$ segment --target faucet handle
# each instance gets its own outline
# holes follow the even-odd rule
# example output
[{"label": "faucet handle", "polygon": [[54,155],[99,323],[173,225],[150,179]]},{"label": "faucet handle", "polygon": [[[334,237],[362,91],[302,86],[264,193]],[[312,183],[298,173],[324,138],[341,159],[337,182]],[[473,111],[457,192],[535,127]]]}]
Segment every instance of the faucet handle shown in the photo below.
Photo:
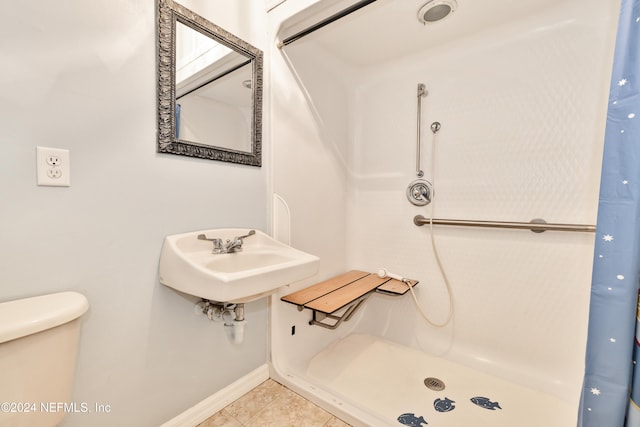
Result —
[{"label": "faucet handle", "polygon": [[213,253],[221,253],[223,250],[222,243],[222,239],[220,238],[207,238],[205,234],[199,234],[197,237],[198,240],[202,240],[209,241],[213,243]]},{"label": "faucet handle", "polygon": [[246,235],[238,236],[231,240],[227,240],[224,246],[223,253],[233,253],[242,251],[243,239],[247,237],[251,236],[255,234],[255,230],[250,230]]},{"label": "faucet handle", "polygon": [[241,240],[247,237],[254,235],[256,233],[255,230],[251,230],[245,235],[236,237],[235,239]]},{"label": "faucet handle", "polygon": [[212,241],[213,242],[217,240],[222,240],[218,238],[207,238],[205,234],[199,234],[197,237],[198,240]]}]

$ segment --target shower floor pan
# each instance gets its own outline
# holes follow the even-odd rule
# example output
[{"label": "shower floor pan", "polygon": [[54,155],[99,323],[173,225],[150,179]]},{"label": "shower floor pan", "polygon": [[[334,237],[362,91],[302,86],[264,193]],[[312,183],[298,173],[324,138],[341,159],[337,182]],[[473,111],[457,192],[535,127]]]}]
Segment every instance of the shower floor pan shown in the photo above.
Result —
[{"label": "shower floor pan", "polygon": [[[319,353],[310,362],[307,372],[308,377],[333,393],[366,408],[379,417],[390,421],[386,425],[444,427],[507,427],[574,426],[577,421],[577,407],[553,396],[509,382],[434,356],[368,335],[350,335]],[[444,383],[444,390],[438,391],[438,380]],[[426,383],[430,384],[436,390],[426,387]]]}]

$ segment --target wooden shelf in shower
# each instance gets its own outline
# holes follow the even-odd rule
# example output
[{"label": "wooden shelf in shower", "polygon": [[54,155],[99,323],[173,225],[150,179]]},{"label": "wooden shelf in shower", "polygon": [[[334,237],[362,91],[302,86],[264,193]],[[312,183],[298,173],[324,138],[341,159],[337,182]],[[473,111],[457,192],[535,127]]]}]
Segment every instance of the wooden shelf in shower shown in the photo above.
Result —
[{"label": "wooden shelf in shower", "polygon": [[[313,313],[313,318],[310,323],[331,329],[335,329],[343,321],[348,320],[371,293],[377,292],[389,295],[403,295],[410,289],[406,284],[398,280],[387,278],[381,278],[374,274],[358,270],[351,271],[313,285],[293,293],[281,297],[282,301],[296,305],[299,310],[310,309]],[[326,318],[337,320],[333,325],[321,322]],[[418,281],[409,280],[412,286],[418,285]],[[342,309],[346,309],[343,314],[339,315],[334,314]]]}]

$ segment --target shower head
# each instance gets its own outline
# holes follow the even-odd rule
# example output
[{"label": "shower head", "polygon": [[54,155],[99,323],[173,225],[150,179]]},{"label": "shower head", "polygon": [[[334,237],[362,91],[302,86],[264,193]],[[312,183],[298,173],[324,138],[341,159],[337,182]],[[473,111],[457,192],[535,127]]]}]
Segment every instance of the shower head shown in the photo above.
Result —
[{"label": "shower head", "polygon": [[431,0],[422,6],[419,10],[417,16],[419,21],[424,24],[434,23],[443,19],[455,11],[457,4],[455,0]]},{"label": "shower head", "polygon": [[403,277],[397,274],[392,273],[387,270],[383,268],[382,268],[380,269],[379,269],[377,274],[379,278],[386,278],[386,277],[398,280],[403,282],[407,280]]}]

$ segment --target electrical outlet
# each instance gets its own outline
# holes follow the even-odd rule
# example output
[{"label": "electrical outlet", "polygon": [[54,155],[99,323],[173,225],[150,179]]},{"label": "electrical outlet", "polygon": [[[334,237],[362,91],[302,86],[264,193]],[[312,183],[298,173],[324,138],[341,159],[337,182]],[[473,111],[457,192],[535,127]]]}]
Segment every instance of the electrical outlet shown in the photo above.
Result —
[{"label": "electrical outlet", "polygon": [[45,158],[47,165],[52,166],[60,166],[61,160],[59,156],[58,155],[50,154],[46,154]]},{"label": "electrical outlet", "polygon": [[43,147],[37,147],[37,184],[41,186],[70,186],[70,157],[69,150],[63,149]]}]

